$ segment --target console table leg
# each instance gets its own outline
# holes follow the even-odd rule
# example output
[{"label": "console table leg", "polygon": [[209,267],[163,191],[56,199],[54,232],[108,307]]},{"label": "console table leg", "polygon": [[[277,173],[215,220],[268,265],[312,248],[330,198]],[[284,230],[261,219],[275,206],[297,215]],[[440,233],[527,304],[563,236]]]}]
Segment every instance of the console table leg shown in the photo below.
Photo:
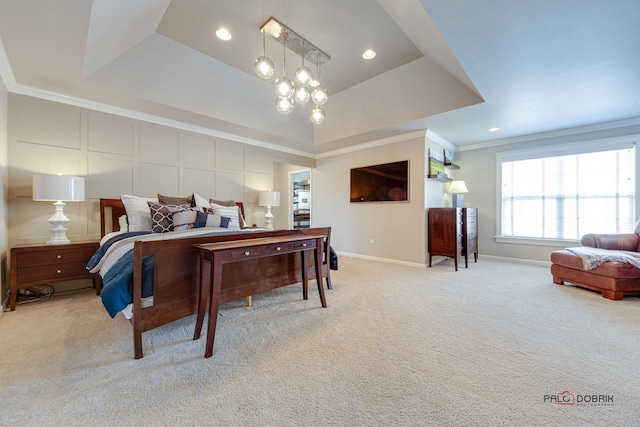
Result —
[{"label": "console table leg", "polygon": [[210,358],[213,354],[213,349],[218,312],[220,301],[220,297],[222,277],[222,262],[219,255],[213,252],[213,259],[211,263],[212,267],[210,284],[211,288],[209,291],[209,312],[207,336],[207,340],[205,354],[205,358]]},{"label": "console table leg", "polygon": [[308,300],[308,281],[307,260],[307,256],[306,251],[302,251],[301,253],[300,251],[301,257],[301,268],[302,278],[303,294],[303,298],[304,300]]},{"label": "console table leg", "polygon": [[322,248],[321,244],[323,239],[319,239],[315,249],[314,250],[315,268],[317,285],[322,307],[326,309],[327,305],[321,276],[322,260]]},{"label": "console table leg", "polygon": [[204,278],[202,273],[206,264],[211,262],[204,260],[204,254],[201,254],[201,260],[200,277],[199,281],[200,285],[198,301],[198,307],[196,324],[193,339],[195,340],[199,339],[201,335],[201,331],[203,324],[207,306],[208,298],[208,294],[209,284],[204,282]]}]

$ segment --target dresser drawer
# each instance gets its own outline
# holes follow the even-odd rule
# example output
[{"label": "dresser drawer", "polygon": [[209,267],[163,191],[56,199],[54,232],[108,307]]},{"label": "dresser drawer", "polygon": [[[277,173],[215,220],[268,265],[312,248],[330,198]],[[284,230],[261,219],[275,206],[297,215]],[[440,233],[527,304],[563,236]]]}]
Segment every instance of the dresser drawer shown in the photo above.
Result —
[{"label": "dresser drawer", "polygon": [[304,248],[312,249],[316,247],[316,242],[313,238],[307,240],[303,240],[291,242],[286,242],[261,246],[240,248],[236,250],[228,251],[223,254],[223,258],[225,262],[234,261],[240,261],[244,259],[249,259],[288,253]]},{"label": "dresser drawer", "polygon": [[45,250],[38,251],[22,252],[17,253],[17,258],[18,264],[21,268],[26,267],[35,267],[65,263],[83,262],[86,263],[99,247],[87,246],[73,248],[66,248],[63,246]]},{"label": "dresser drawer", "polygon": [[36,282],[59,281],[73,277],[84,276],[86,277],[90,274],[86,268],[87,261],[81,261],[77,262],[44,265],[36,268],[25,268],[20,266],[17,271],[17,279],[19,283],[30,282]]}]

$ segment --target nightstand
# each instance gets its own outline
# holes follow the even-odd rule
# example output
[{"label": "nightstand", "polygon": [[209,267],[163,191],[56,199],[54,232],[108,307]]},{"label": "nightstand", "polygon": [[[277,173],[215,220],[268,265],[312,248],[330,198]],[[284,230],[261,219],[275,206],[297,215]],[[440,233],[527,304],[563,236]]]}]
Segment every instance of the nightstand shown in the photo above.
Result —
[{"label": "nightstand", "polygon": [[34,245],[21,245],[11,248],[10,291],[10,311],[15,310],[16,300],[18,290],[33,286],[71,280],[86,279],[91,279],[98,295],[100,294],[102,284],[100,275],[90,273],[86,268],[88,262],[91,257],[99,248],[99,241],[91,241],[89,242],[76,242],[60,245],[48,245],[44,244]]}]

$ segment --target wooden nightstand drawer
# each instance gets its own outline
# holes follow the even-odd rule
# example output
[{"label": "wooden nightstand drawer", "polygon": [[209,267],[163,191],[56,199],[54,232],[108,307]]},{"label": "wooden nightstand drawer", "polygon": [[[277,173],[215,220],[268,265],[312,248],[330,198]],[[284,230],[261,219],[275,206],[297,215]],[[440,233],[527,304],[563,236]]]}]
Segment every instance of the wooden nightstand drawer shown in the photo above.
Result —
[{"label": "wooden nightstand drawer", "polygon": [[56,280],[56,281],[73,278],[79,276],[87,276],[88,270],[86,269],[87,261],[79,261],[81,262],[63,263],[44,265],[37,268],[28,267],[22,268],[22,266],[18,267],[17,275],[18,275],[18,283],[31,282],[44,282]]},{"label": "wooden nightstand drawer", "polygon": [[17,253],[19,267],[34,267],[57,264],[80,262],[86,263],[91,257],[96,252],[97,248],[86,246],[68,249],[57,246],[53,250],[49,249],[40,251],[24,252]]},{"label": "wooden nightstand drawer", "polygon": [[99,249],[99,241],[93,242],[74,242],[62,245],[22,245],[11,248],[11,267],[10,271],[11,281],[10,311],[15,309],[18,290],[33,286],[77,279],[91,279],[99,295],[101,288],[101,279],[99,275],[91,273],[85,268],[91,256]]}]

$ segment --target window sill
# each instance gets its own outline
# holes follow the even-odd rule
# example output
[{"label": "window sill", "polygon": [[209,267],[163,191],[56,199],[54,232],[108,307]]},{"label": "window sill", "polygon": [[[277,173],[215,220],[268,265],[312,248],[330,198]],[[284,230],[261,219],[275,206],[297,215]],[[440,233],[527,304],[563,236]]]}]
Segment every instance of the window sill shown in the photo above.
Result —
[{"label": "window sill", "polygon": [[525,245],[549,246],[560,247],[569,247],[582,246],[579,240],[548,239],[537,238],[517,237],[513,237],[495,236],[496,243],[520,244]]}]

